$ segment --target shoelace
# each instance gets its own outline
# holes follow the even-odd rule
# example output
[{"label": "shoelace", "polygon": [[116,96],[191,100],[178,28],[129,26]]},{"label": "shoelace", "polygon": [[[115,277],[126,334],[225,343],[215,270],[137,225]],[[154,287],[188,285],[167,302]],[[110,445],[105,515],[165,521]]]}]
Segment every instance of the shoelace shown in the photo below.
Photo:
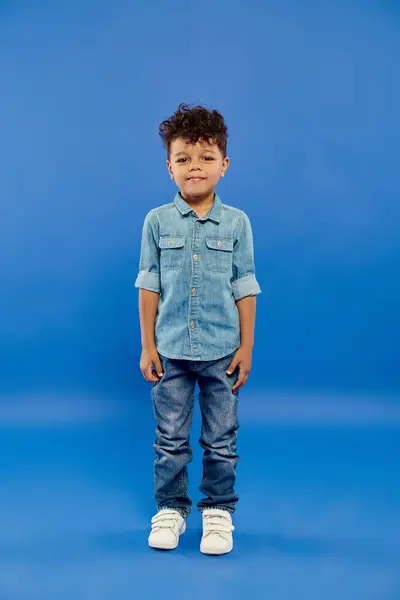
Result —
[{"label": "shoelace", "polygon": [[178,523],[179,515],[175,511],[163,510],[158,513],[152,519],[152,527],[153,531],[160,529],[169,529],[177,536]]},{"label": "shoelace", "polygon": [[224,539],[229,540],[231,533],[235,528],[227,517],[223,515],[216,515],[215,513],[208,515],[207,514],[203,515],[204,520],[205,530],[203,535],[204,539],[210,535],[214,534],[218,535]]}]

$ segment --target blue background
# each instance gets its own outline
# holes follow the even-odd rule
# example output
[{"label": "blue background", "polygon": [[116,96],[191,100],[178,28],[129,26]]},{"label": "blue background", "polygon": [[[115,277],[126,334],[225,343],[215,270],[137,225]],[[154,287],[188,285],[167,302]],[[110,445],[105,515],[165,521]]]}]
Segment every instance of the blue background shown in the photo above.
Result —
[{"label": "blue background", "polygon": [[[400,597],[395,557],[398,553],[400,484],[398,475],[400,408],[400,233],[399,114],[400,4],[393,1],[264,1],[199,3],[74,1],[53,3],[39,0],[31,2],[0,1],[0,437],[2,492],[0,539],[0,598],[101,598],[154,597],[154,574],[197,595],[208,577],[216,592],[282,600],[293,597],[394,600]],[[257,276],[264,294],[258,297],[256,340],[251,378],[242,393],[242,466],[238,471],[242,507],[237,516],[236,552],[217,562],[198,555],[199,515],[176,553],[161,556],[146,550],[147,523],[152,513],[152,445],[154,428],[148,386],[139,372],[140,336],[135,283],[143,218],[150,208],[171,201],[176,190],[168,177],[157,125],[182,102],[203,103],[224,113],[228,126],[231,167],[217,190],[225,203],[244,209],[253,225]],[[194,500],[202,463],[198,451],[192,469]]]}]

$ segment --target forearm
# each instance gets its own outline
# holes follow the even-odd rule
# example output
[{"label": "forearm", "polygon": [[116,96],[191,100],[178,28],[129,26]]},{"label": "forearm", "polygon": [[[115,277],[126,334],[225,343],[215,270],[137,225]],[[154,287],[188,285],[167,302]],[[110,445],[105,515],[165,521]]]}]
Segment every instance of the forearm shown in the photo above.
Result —
[{"label": "forearm", "polygon": [[240,324],[240,332],[241,346],[244,347],[253,348],[254,344],[254,331],[255,327],[256,305],[256,296],[246,296],[236,302],[239,314]]},{"label": "forearm", "polygon": [[141,333],[141,342],[143,348],[151,348],[155,346],[155,321],[158,309],[159,293],[154,292],[141,288],[139,291],[139,313]]}]

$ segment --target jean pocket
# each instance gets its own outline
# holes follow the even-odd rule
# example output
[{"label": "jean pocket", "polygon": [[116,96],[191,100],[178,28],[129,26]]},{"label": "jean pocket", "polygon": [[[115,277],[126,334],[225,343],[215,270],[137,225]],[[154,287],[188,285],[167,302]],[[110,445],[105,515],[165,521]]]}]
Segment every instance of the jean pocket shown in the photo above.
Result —
[{"label": "jean pocket", "polygon": [[162,268],[170,270],[178,270],[183,267],[185,254],[185,244],[186,236],[180,235],[176,236],[170,235],[164,235],[159,238],[160,258],[160,263]]},{"label": "jean pocket", "polygon": [[205,263],[207,269],[213,272],[228,272],[232,267],[233,245],[233,240],[229,238],[206,236],[206,258]]}]

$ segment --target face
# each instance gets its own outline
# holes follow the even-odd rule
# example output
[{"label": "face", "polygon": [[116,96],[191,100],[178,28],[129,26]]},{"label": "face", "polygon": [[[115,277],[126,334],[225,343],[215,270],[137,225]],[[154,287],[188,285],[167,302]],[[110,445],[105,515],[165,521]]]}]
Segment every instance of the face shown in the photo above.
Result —
[{"label": "face", "polygon": [[179,138],[172,141],[170,149],[170,154],[167,164],[171,178],[175,181],[181,192],[184,197],[195,198],[205,198],[208,194],[213,193],[219,179],[225,175],[229,162],[229,158],[223,156],[220,150],[216,144],[198,140],[196,144],[189,143],[183,139]]}]

